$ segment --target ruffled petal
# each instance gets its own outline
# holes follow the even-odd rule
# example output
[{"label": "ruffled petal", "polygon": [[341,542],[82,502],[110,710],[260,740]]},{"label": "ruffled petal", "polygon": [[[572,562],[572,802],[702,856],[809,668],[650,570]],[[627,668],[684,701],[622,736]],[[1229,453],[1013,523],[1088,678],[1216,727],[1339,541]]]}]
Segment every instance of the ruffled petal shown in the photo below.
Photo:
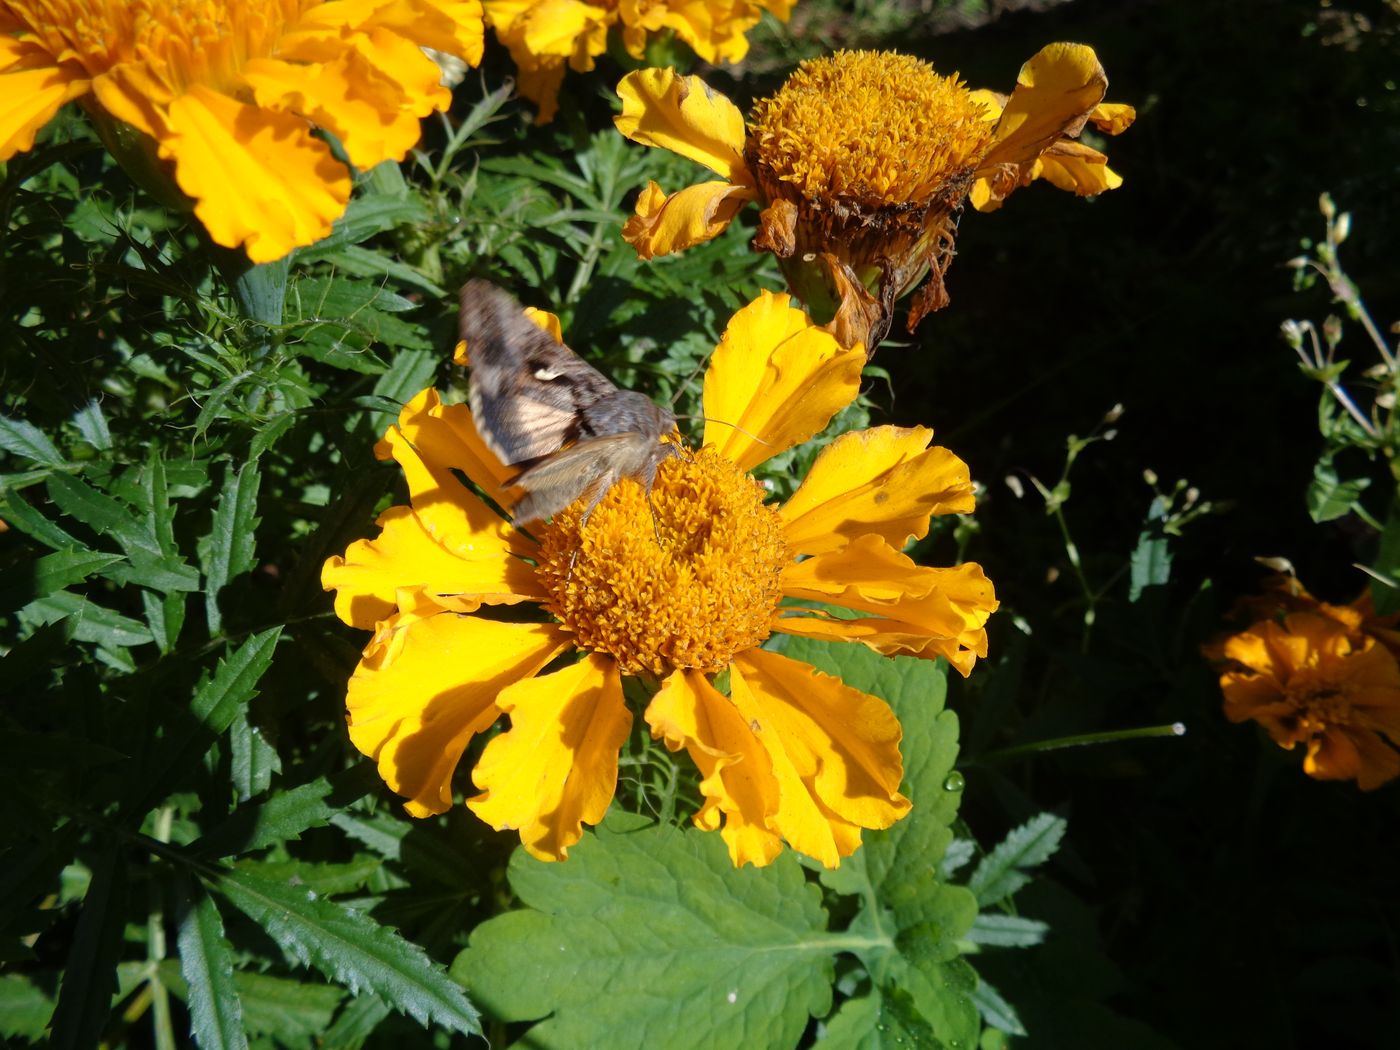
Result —
[{"label": "ruffled petal", "polygon": [[928,448],[933,432],[925,427],[906,428],[883,426],[840,436],[822,451],[796,493],[779,512],[784,524],[784,537],[795,554],[813,554],[837,549],[858,536],[873,532],[896,548],[928,534],[930,515],[973,512],[975,501],[967,464],[943,447]]},{"label": "ruffled petal", "polygon": [[386,31],[419,47],[427,47],[459,57],[474,66],[480,62],[483,50],[484,14],[480,0],[339,0],[333,3],[319,3],[307,8],[296,27],[288,29],[283,41],[283,50],[289,50],[303,39],[303,34],[314,35],[317,30],[339,30],[373,37],[376,31]]},{"label": "ruffled petal", "polygon": [[[465,404],[443,405],[437,390],[428,387],[404,405],[397,423],[398,434],[420,453],[423,460],[439,468],[461,472],[499,506],[508,504],[504,494],[517,470],[502,464],[486,445],[474,424],[469,407]],[[375,448],[376,455],[382,459],[392,458],[396,445],[387,436]],[[478,517],[482,527],[486,527],[487,518]],[[503,527],[504,521],[497,515],[497,527]],[[462,488],[444,485],[450,492]],[[471,504],[471,509],[476,513],[476,504]]]},{"label": "ruffled petal", "polygon": [[183,191],[196,201],[195,212],[215,242],[230,248],[245,245],[249,259],[258,264],[279,259],[298,246],[313,243],[329,234],[333,221],[343,213],[351,191],[350,175],[325,144],[311,136],[308,124],[298,117],[243,104],[198,84],[171,102],[168,112],[168,136],[161,141],[161,155],[175,160],[177,181]]},{"label": "ruffled petal", "polygon": [[700,788],[704,801],[693,822],[706,831],[718,828],[736,868],[748,862],[762,868],[781,853],[781,838],[767,826],[779,807],[779,788],[768,753],[733,701],[716,691],[703,674],[679,669],[667,678],[646,709],[645,717],[654,738],[662,738],[670,751],[685,748],[703,777]]},{"label": "ruffled petal", "polygon": [[[56,67],[25,69],[0,74],[0,161],[32,148],[36,134],[48,123],[65,103],[86,93],[90,88],[90,81],[83,76],[80,70],[66,64]],[[13,47],[18,42],[11,40],[9,44]]]},{"label": "ruffled petal", "polygon": [[605,8],[572,0],[537,0],[521,18],[522,45],[534,56],[572,60],[585,71],[593,65],[586,59],[601,54],[606,47],[606,29],[610,14]]},{"label": "ruffled petal", "polygon": [[812,325],[805,312],[790,306],[789,295],[765,292],[732,317],[705,373],[703,392],[704,412],[707,418],[704,441],[746,471],[816,434],[857,395],[865,357],[863,347],[843,349],[831,334]]},{"label": "ruffled petal", "polygon": [[552,625],[502,623],[475,617],[440,614],[426,617],[402,616],[385,621],[372,639],[347,687],[348,735],[358,749],[377,761],[379,773],[391,789],[407,798],[406,809],[416,817],[443,812],[452,804],[452,774],[471,737],[489,727],[499,715],[496,698],[505,687],[534,675],[569,644],[568,637]]},{"label": "ruffled petal", "polygon": [[819,611],[787,606],[779,608],[774,620],[774,630],[816,637],[846,637],[886,654],[902,653],[927,657],[943,654],[964,676],[986,650],[985,623],[998,606],[992,584],[976,562],[945,569],[920,566],[878,537],[861,536],[840,550],[789,563],[783,570],[782,591],[791,598],[837,605],[876,616],[878,621],[828,619]]},{"label": "ruffled petal", "polygon": [[595,654],[552,674],[517,682],[502,692],[496,702],[511,717],[511,729],[491,740],[473,772],[474,783],[485,792],[466,803],[478,817],[498,830],[518,829],[525,849],[539,860],[562,860],[581,836],[583,823],[596,824],[603,818],[617,785],[618,754],[631,728],[631,715],[623,701],[620,677],[615,661]]},{"label": "ruffled petal", "polygon": [[1081,196],[1092,196],[1122,186],[1122,177],[1107,167],[1107,156],[1076,141],[1062,140],[1049,148],[1031,168],[1030,179],[1043,178],[1059,189]]},{"label": "ruffled petal", "polygon": [[779,808],[770,823],[793,848],[832,868],[859,846],[861,828],[877,829],[890,826],[908,811],[910,804],[898,791],[903,769],[899,748],[901,726],[887,704],[805,664],[758,648],[738,655],[731,666],[731,691],[735,705],[769,754],[779,786]]},{"label": "ruffled petal", "polygon": [[673,69],[650,68],[629,73],[616,88],[624,106],[621,115],[614,118],[618,130],[626,137],[641,144],[666,149],[704,165],[736,185],[753,186],[755,182],[742,156],[746,134],[742,112],[727,98],[711,89],[698,76],[678,76]]},{"label": "ruffled petal", "polygon": [[1078,134],[1087,117],[1101,101],[1107,86],[1107,77],[1092,48],[1085,45],[1059,43],[1046,46],[1021,68],[1014,91],[1006,103],[997,126],[996,138],[978,171],[1000,164],[1022,164],[1032,161],[1064,134]]},{"label": "ruffled petal", "polygon": [[633,215],[624,223],[622,238],[634,248],[642,259],[673,253],[714,238],[724,231],[742,206],[755,198],[755,192],[748,186],[737,186],[721,181],[711,181],[691,186],[667,196],[653,180],[639,195]]}]

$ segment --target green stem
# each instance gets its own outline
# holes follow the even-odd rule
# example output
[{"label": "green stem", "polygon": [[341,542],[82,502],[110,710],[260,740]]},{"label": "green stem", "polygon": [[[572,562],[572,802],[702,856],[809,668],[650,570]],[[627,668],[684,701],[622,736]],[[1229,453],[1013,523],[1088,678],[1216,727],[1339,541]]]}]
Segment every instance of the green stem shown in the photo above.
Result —
[{"label": "green stem", "polygon": [[1179,737],[1185,735],[1186,729],[1184,723],[1177,722],[1170,724],[1132,729],[1080,734],[1015,746],[986,753],[976,758],[976,763],[998,762],[1065,748],[1146,738]]},{"label": "green stem", "polygon": [[[154,896],[148,915],[148,959],[149,963],[148,984],[151,993],[152,1019],[157,1050],[176,1050],[177,1044],[174,1034],[169,994],[160,976],[159,964],[166,956],[166,939],[163,909],[160,898],[164,890],[162,884],[153,882],[149,889]],[[157,812],[152,833],[158,841],[169,842],[174,812],[172,807],[164,807]]]}]

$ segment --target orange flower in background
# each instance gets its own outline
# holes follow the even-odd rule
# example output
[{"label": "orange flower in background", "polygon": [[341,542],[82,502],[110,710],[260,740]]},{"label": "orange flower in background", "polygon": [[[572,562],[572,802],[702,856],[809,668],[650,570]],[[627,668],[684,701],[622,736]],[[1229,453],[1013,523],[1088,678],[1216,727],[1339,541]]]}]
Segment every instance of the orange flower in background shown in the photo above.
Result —
[{"label": "orange flower in background", "polygon": [[[327,235],[349,200],[351,173],[312,132],[318,126],[335,135],[353,165],[361,169],[404,157],[418,139],[420,118],[451,103],[436,65],[422,50],[426,46],[476,64],[481,57],[483,28],[480,0],[0,0],[0,161],[32,147],[36,133],[70,100],[79,99],[93,117],[104,142],[132,176],[165,200],[192,199],[195,213],[216,244],[244,248],[252,262],[269,262]],[[168,168],[180,193],[170,193]]]},{"label": "orange flower in background", "polygon": [[767,10],[785,22],[796,0],[597,0],[596,4],[575,0],[484,0],[486,18],[518,67],[518,92],[538,105],[537,123],[550,123],[557,110],[558,93],[567,68],[582,73],[593,69],[597,57],[607,50],[609,29],[620,26],[622,43],[629,56],[643,61],[649,40],[671,32],[707,63],[736,63],[745,57],[749,46],[746,34]]},{"label": "orange flower in background", "polygon": [[350,737],[416,817],[443,812],[453,804],[452,776],[471,739],[508,713],[511,728],[490,740],[472,774],[479,793],[466,804],[493,828],[517,830],[527,851],[544,860],[564,859],[585,825],[601,821],[616,788],[619,752],[633,725],[621,681],[631,676],[653,695],[643,714],[653,736],[688,752],[702,776],[698,826],[719,831],[735,864],[769,864],[786,844],[832,868],[859,847],[862,828],[886,828],[905,814],[899,723],[886,703],[762,645],[773,632],[859,643],[881,653],[945,658],[964,675],[986,651],[985,622],[996,606],[991,584],[976,563],[938,569],[917,565],[900,550],[909,539],[927,534],[931,515],[972,511],[973,495],[967,467],[920,428],[879,427],[843,435],[824,450],[791,500],[775,508],[749,470],[818,433],[858,392],[864,351],[842,349],[782,296],[765,294],[733,316],[703,380],[706,428],[703,448],[663,460],[649,493],[631,479],[620,481],[586,513],[584,497],[530,534],[518,530],[460,478],[464,474],[500,507],[512,473],[488,452],[465,405],[443,405],[433,389],[409,402],[377,451],[404,467],[412,503],[383,513],[380,534],[327,561],[321,577],[345,623],[375,631],[346,690]]},{"label": "orange flower in background", "polygon": [[1256,720],[1282,748],[1290,749],[1305,744],[1304,772],[1317,779],[1355,779],[1362,790],[1371,790],[1400,775],[1400,755],[1391,744],[1400,742],[1400,666],[1390,651],[1371,636],[1352,634],[1344,623],[1332,617],[1308,612],[1293,612],[1280,621],[1266,620],[1226,639],[1220,652],[1231,666],[1220,675],[1226,715],[1233,722]]},{"label": "orange flower in background", "polygon": [[989,206],[1036,176],[1084,195],[1121,184],[1101,156],[1070,142],[1101,110],[1112,134],[1125,129],[1134,117],[1131,107],[1101,105],[1108,80],[1093,50],[1083,45],[1053,44],[1024,64],[1010,98],[970,90],[955,76],[941,76],[918,58],[890,53],[844,52],[804,63],[773,96],[759,101],[747,126],[739,109],[696,77],[682,77],[668,69],[646,69],[625,76],[617,89],[624,105],[616,127],[633,141],[670,150],[707,167],[722,177],[667,194],[653,181],[641,195],[623,234],[644,259],[685,249],[721,234],[744,204],[756,200],[763,209],[754,248],[775,253],[791,290],[848,346],[860,343],[873,350],[888,330],[895,301],[929,278],[910,307],[909,330],[927,313],[947,303],[942,277],[953,257],[957,215],[970,191],[985,184],[975,200]]}]

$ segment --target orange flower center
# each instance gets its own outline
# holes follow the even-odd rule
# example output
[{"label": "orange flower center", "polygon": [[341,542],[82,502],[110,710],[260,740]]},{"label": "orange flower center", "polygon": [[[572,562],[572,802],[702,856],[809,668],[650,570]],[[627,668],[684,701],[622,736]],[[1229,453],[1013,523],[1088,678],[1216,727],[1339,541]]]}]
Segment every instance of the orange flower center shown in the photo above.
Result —
[{"label": "orange flower center", "polygon": [[219,90],[233,90],[240,82],[238,72],[249,59],[272,55],[285,25],[295,21],[304,7],[313,6],[313,0],[41,0],[7,0],[3,10],[21,25],[21,36],[30,38],[60,62],[75,62],[94,77],[120,66],[132,66],[141,92],[161,102],[183,93],[191,83],[202,83]]},{"label": "orange flower center", "polygon": [[1346,681],[1342,677],[1323,668],[1301,668],[1289,680],[1286,689],[1287,698],[1298,710],[1299,729],[1310,734],[1323,732],[1329,725],[1349,725],[1353,720],[1353,712]]},{"label": "orange flower center", "polygon": [[550,595],[549,609],[577,638],[579,647],[612,655],[625,673],[663,677],[677,667],[713,673],[726,668],[735,653],[758,645],[770,634],[772,614],[780,598],[780,574],[789,557],[777,512],[764,505],[764,489],[722,456],[709,449],[667,460],[660,467],[650,494],[628,479],[614,486],[582,525],[583,500],[556,516],[541,536],[542,553],[538,573]]},{"label": "orange flower center", "polygon": [[756,103],[749,136],[758,158],[781,181],[791,183],[808,198],[851,197],[869,205],[920,204],[930,200],[949,179],[968,173],[989,147],[995,126],[958,77],[938,76],[930,65],[911,56],[871,51],[843,52],[803,63],[775,95]]}]

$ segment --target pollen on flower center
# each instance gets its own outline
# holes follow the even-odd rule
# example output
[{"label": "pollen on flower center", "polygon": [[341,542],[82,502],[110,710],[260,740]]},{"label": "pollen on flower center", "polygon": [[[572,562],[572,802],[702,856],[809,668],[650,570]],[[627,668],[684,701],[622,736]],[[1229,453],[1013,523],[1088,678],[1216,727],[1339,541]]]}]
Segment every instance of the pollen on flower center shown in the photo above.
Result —
[{"label": "pollen on flower center", "polygon": [[866,205],[922,203],[935,196],[949,179],[965,176],[988,149],[995,126],[985,118],[985,110],[956,76],[938,76],[929,64],[911,56],[871,51],[845,51],[803,63],[774,95],[757,103],[751,123],[750,142],[755,161],[779,181],[792,184],[808,198],[848,197]]},{"label": "pollen on flower center", "polygon": [[680,667],[715,673],[727,666],[733,654],[761,643],[770,634],[771,615],[780,598],[780,575],[788,555],[777,514],[763,503],[764,489],[717,452],[706,450],[667,460],[659,468],[650,496],[633,480],[620,481],[593,509],[585,526],[580,522],[583,500],[556,516],[541,536],[542,552],[538,573],[550,595],[549,608],[577,638],[580,647],[614,656],[624,673],[663,676]]}]

